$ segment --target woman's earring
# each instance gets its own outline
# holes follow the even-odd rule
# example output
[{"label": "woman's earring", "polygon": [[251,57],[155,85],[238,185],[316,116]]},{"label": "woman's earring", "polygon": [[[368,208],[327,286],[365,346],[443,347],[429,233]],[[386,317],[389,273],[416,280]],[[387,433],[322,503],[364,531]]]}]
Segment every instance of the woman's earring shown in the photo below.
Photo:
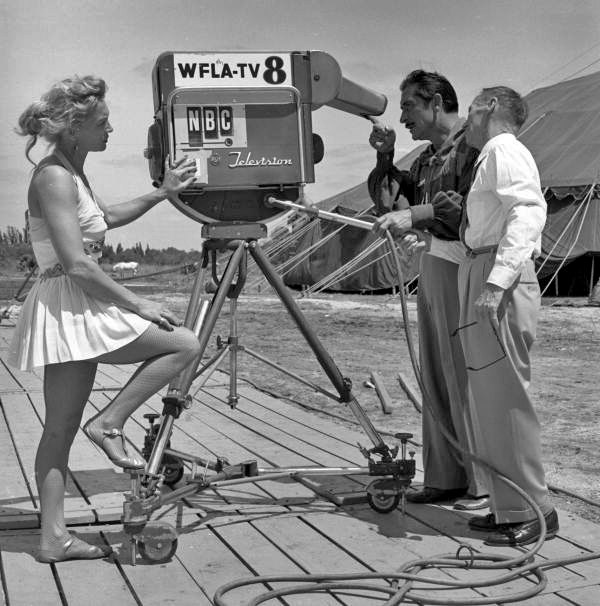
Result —
[{"label": "woman's earring", "polygon": [[70,130],[70,134],[73,140],[74,144],[73,152],[74,151],[75,153],[78,149],[78,137],[77,139],[78,132],[78,128],[77,130],[73,128],[73,129]]}]

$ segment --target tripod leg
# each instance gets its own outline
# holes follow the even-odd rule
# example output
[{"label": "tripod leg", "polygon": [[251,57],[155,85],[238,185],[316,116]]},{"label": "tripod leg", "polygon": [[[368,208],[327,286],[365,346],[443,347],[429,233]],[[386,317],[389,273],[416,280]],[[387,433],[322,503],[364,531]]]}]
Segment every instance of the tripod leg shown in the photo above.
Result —
[{"label": "tripod leg", "polygon": [[197,271],[187,308],[184,322],[184,326],[193,330],[195,320],[199,312],[201,303],[200,299],[204,282],[206,271],[204,263]]},{"label": "tripod leg", "polygon": [[[245,260],[246,244],[242,241],[231,256],[224,274],[202,327],[199,335],[200,347],[200,352],[197,358],[170,383],[167,394],[163,399],[163,416],[147,467],[147,473],[153,475],[158,473],[165,448],[170,437],[174,421],[178,417],[194,377],[194,373],[203,355],[217,320],[225,299],[228,293],[241,261]],[[191,324],[195,324],[195,318],[190,317]],[[197,301],[194,307],[199,307]]]},{"label": "tripod leg", "polygon": [[352,393],[349,383],[343,376],[333,360],[309,324],[283,282],[255,240],[249,244],[250,253],[270,284],[274,289],[314,353],[321,366],[340,395],[340,400],[348,404],[357,419],[377,449],[382,452],[387,452],[388,448],[362,408]]},{"label": "tripod leg", "polygon": [[245,262],[246,244],[243,240],[232,254],[214,297],[201,329],[199,336],[200,346],[200,352],[197,358],[179,375],[177,383],[177,388],[180,394],[187,393],[191,385],[195,372],[207,346],[214,329],[217,320],[234,278],[239,269],[240,264]]},{"label": "tripod leg", "polygon": [[230,334],[228,339],[229,351],[230,374],[229,381],[230,384],[229,389],[228,403],[231,408],[235,408],[239,400],[237,389],[238,344],[237,321],[237,297],[230,298]]}]

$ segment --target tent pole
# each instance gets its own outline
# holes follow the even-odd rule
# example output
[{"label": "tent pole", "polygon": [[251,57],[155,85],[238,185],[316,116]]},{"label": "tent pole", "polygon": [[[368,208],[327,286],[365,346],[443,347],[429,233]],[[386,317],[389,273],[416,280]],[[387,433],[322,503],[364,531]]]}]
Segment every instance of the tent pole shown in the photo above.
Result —
[{"label": "tent pole", "polygon": [[594,286],[594,281],[595,261],[595,256],[596,255],[592,254],[591,272],[590,279],[589,293],[588,297],[591,299],[592,294]]},{"label": "tent pole", "polygon": [[555,275],[554,280],[555,292],[555,296],[558,297],[559,295],[558,276],[558,271]]}]

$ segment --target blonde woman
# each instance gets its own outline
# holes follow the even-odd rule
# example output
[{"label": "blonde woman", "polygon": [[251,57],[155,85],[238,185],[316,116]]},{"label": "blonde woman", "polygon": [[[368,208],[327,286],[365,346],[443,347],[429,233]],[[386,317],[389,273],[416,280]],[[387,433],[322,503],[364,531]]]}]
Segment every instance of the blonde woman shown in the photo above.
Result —
[{"label": "blonde woman", "polygon": [[[106,558],[111,548],[90,545],[70,534],[64,521],[64,493],[69,451],[80,424],[84,407],[91,391],[98,363],[142,363],[128,382],[109,404],[83,427],[86,435],[101,448],[115,465],[125,468],[143,468],[145,463],[140,456],[128,453],[122,431],[127,418],[150,396],[155,393],[199,354],[198,341],[194,334],[181,326],[172,312],[160,303],[141,298],[106,275],[98,265],[106,230],[126,224],[138,218],[164,199],[188,187],[193,181],[194,164],[184,158],[169,169],[167,158],[163,183],[156,190],[127,202],[107,207],[92,191],[84,169],[88,153],[105,151],[112,130],[105,98],[106,84],[101,78],[76,76],[59,82],[23,112],[19,120],[18,134],[29,137],[25,155],[35,165],[28,192],[30,238],[41,274],[24,303],[11,347],[9,361],[22,370],[44,367],[45,423],[36,458],[35,467],[41,510],[41,535],[38,561],[48,563],[74,559]],[[50,143],[49,154],[36,164],[30,159],[30,152],[40,137]]]}]

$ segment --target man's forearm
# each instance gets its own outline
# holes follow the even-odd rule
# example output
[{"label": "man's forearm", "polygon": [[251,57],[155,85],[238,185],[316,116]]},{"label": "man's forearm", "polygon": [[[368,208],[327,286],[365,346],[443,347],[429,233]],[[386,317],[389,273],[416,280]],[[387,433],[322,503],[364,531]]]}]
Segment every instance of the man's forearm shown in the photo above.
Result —
[{"label": "man's forearm", "polygon": [[435,213],[433,204],[427,204],[414,205],[410,207],[410,211],[412,224],[412,227],[423,230],[433,226]]}]

